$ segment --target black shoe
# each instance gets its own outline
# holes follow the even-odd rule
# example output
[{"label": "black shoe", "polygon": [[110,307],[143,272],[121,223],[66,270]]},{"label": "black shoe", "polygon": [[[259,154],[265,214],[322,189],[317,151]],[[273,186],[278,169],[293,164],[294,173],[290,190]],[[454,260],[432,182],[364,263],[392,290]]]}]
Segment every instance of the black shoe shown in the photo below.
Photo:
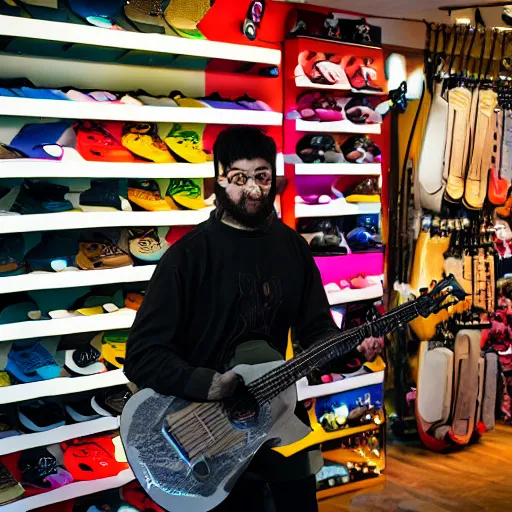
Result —
[{"label": "black shoe", "polygon": [[121,196],[127,197],[127,180],[112,179],[110,180],[95,180],[91,181],[89,189],[80,194],[80,205],[83,206],[107,208],[114,208],[120,211],[122,211]]},{"label": "black shoe", "polygon": [[344,255],[348,253],[348,250],[342,234],[340,232],[338,226],[327,219],[300,219],[297,227],[298,231],[308,243],[313,254],[322,256],[329,255]]},{"label": "black shoe", "polygon": [[100,415],[92,408],[91,403],[90,395],[80,399],[76,399],[69,403],[65,404],[65,409],[70,418],[75,422],[79,423],[87,421],[91,421],[100,417]]},{"label": "black shoe", "polygon": [[91,400],[91,406],[97,413],[103,416],[119,416],[121,413],[126,403],[133,394],[127,386],[123,385],[105,389],[99,390]]},{"label": "black shoe", "polygon": [[37,400],[35,401],[18,405],[17,410],[18,419],[24,430],[31,432],[42,432],[63,426],[65,425],[65,420],[63,408],[58,403],[48,400]]},{"label": "black shoe", "polygon": [[11,211],[23,214],[36,214],[58,212],[67,211],[73,208],[72,204],[69,200],[65,199],[65,195],[69,192],[69,187],[52,184],[48,182],[43,182],[25,180],[20,189],[19,193],[13,206]]},{"label": "black shoe", "polygon": [[54,489],[70,483],[74,480],[71,474],[62,467],[54,456],[45,448],[38,448],[30,449],[23,452],[18,462],[18,467],[22,474],[22,482],[28,486],[44,489]]}]

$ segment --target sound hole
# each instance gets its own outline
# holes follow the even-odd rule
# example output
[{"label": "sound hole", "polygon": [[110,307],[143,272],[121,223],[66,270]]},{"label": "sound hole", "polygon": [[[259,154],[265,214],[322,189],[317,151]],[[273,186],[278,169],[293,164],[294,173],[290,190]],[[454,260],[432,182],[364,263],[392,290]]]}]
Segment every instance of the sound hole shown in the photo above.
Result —
[{"label": "sound hole", "polygon": [[232,425],[238,429],[245,429],[253,427],[257,425],[259,416],[260,408],[258,403],[248,391],[246,386],[240,383],[233,397],[225,401],[225,407],[226,413]]},{"label": "sound hole", "polygon": [[196,478],[200,480],[203,480],[210,476],[210,469],[208,465],[205,460],[200,460],[193,465],[193,471]]}]

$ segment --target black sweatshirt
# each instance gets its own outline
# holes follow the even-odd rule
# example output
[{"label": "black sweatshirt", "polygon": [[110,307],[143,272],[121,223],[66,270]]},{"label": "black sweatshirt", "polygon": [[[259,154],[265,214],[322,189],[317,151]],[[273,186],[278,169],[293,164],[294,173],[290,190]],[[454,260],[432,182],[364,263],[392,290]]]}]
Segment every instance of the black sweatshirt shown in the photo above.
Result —
[{"label": "black sweatshirt", "polygon": [[289,328],[294,327],[300,345],[305,348],[336,328],[331,316],[319,273],[306,242],[299,235],[276,218],[267,231],[244,231],[228,226],[217,219],[214,211],[209,220],[203,223],[172,246],[162,258],[150,282],[143,302],[130,331],[124,370],[129,380],[141,387],[148,387],[160,393],[198,401],[205,400],[215,371],[224,373],[238,345],[251,340],[263,340],[285,357]]}]

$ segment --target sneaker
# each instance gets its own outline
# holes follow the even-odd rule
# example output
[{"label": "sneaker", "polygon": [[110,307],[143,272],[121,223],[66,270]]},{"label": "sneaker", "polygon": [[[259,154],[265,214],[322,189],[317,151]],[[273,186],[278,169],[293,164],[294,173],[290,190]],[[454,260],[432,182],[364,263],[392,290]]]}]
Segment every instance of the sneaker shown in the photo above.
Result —
[{"label": "sneaker", "polygon": [[17,414],[19,421],[26,431],[31,432],[43,432],[57,428],[65,425],[64,409],[59,404],[53,401],[47,399],[45,400],[38,400],[18,405],[17,410]]},{"label": "sneaker", "polygon": [[344,255],[349,252],[346,243],[343,238],[343,236],[339,230],[338,226],[327,219],[299,219],[297,230],[308,243],[313,255],[318,255],[322,256],[329,255]]},{"label": "sneaker", "polygon": [[22,484],[40,489],[55,489],[71,483],[73,479],[72,475],[63,466],[59,464],[56,458],[45,448],[38,447],[24,451],[21,456],[18,462],[18,467],[22,474]]},{"label": "sneaker", "polygon": [[121,497],[125,502],[139,510],[146,512],[165,512],[165,509],[162,508],[153,501],[144,490],[138,481],[134,481],[122,487],[120,491]]},{"label": "sneaker", "polygon": [[0,504],[4,505],[19,498],[23,495],[25,491],[21,484],[16,480],[5,466],[0,462]]},{"label": "sneaker", "polygon": [[28,157],[41,159],[60,160],[64,154],[63,147],[75,147],[76,143],[76,136],[73,129],[68,122],[61,121],[52,123],[37,123],[24,125],[16,136],[10,141],[10,146],[20,151]]},{"label": "sneaker", "polygon": [[170,246],[166,239],[167,232],[169,231],[169,228],[162,227],[158,228],[133,228],[129,230],[129,249],[132,256],[143,262],[158,262]]},{"label": "sneaker", "polygon": [[76,313],[80,315],[90,316],[94,315],[114,312],[123,307],[124,303],[123,293],[122,289],[114,289],[108,286],[106,287],[96,287],[94,292],[90,293],[76,301],[74,305]]},{"label": "sneaker", "polygon": [[104,236],[98,235],[97,241],[87,242],[80,242],[79,247],[79,252],[76,258],[76,263],[79,268],[84,270],[107,269],[133,265],[133,261],[129,255],[115,244],[113,241]]},{"label": "sneaker", "polygon": [[26,383],[52,379],[60,376],[61,369],[46,348],[36,340],[19,340],[14,342],[8,355],[8,362],[5,369],[18,380],[22,383]]},{"label": "sneaker", "polygon": [[126,199],[123,198],[127,196],[127,180],[107,179],[105,180],[92,180],[89,189],[79,194],[79,208],[84,211],[131,211],[131,207]]},{"label": "sneaker", "polygon": [[305,120],[316,121],[322,121],[329,122],[340,121],[344,119],[344,115],[342,106],[340,106],[335,98],[329,94],[318,91],[307,91],[300,94],[297,98],[297,106],[296,108],[301,118]]},{"label": "sneaker", "polygon": [[126,294],[124,302],[125,307],[133,310],[138,311],[139,310],[141,305],[144,298],[144,291],[143,291],[139,293],[134,292],[130,292]]},{"label": "sneaker", "polygon": [[142,32],[159,33],[164,34],[169,27],[168,26],[163,17],[163,12],[162,2],[159,0],[132,0],[124,6],[125,16],[136,26],[138,30]]},{"label": "sneaker", "polygon": [[128,337],[128,330],[120,330],[118,331],[109,331],[104,333],[102,341],[102,357],[108,369],[118,369],[123,368],[126,354],[126,344]]},{"label": "sneaker", "polygon": [[71,374],[82,375],[91,375],[100,373],[106,371],[105,365],[100,361],[101,355],[101,345],[102,335],[101,333],[93,337],[91,341],[75,349],[67,350],[65,352],[65,369],[69,371]]},{"label": "sneaker", "polygon": [[26,269],[24,259],[25,247],[24,242],[24,238],[22,234],[8,234],[6,235],[0,235],[0,277],[19,275],[25,273]]},{"label": "sneaker", "polygon": [[79,245],[77,239],[53,232],[44,232],[40,243],[35,246],[26,254],[25,259],[31,271],[56,272],[75,266],[76,262],[75,260],[79,250]]},{"label": "sneaker", "polygon": [[202,196],[202,180],[188,179],[171,179],[166,194],[166,201],[171,206],[177,205],[180,209],[197,210],[207,207]]},{"label": "sneaker", "polygon": [[381,149],[367,136],[354,136],[347,139],[340,147],[342,153],[346,161],[350,163],[366,163],[381,162]]},{"label": "sneaker", "polygon": [[0,296],[0,325],[37,320],[41,319],[42,314],[35,302],[31,300],[29,296],[21,293],[22,294],[9,294]]},{"label": "sneaker", "polygon": [[346,118],[350,121],[356,124],[381,124],[383,120],[381,114],[375,111],[375,103],[371,100],[373,99],[366,96],[358,97],[352,98],[348,98],[345,100],[338,100],[338,104],[343,105],[343,110]]},{"label": "sneaker", "polygon": [[198,98],[196,99],[208,107],[220,109],[241,110],[246,110],[246,107],[228,99],[222,97],[217,91],[207,96]]},{"label": "sneaker", "polygon": [[2,143],[0,143],[0,160],[16,159],[23,158],[28,158],[27,155],[16,148]]},{"label": "sneaker", "polygon": [[332,136],[327,134],[307,134],[300,139],[296,146],[296,153],[304,163],[338,163],[343,161],[343,158],[340,152],[339,147]]},{"label": "sneaker", "polygon": [[128,185],[128,199],[134,206],[146,211],[168,211],[171,209],[166,200],[162,197],[158,183],[158,182],[152,179],[147,179],[145,180],[129,180]]},{"label": "sneaker", "polygon": [[197,0],[191,3],[187,0],[174,0],[166,5],[164,16],[166,21],[176,33],[182,37],[194,39],[205,39],[198,27],[201,21],[206,15],[213,5],[210,0]]},{"label": "sneaker", "polygon": [[171,98],[163,96],[159,97],[156,97],[145,94],[141,94],[136,97],[145,105],[156,106],[178,107],[178,105],[175,100]]},{"label": "sneaker", "polygon": [[356,253],[361,252],[378,252],[382,251],[382,241],[380,236],[378,233],[374,233],[364,227],[359,226],[350,231],[346,236],[348,245],[352,251]]},{"label": "sneaker", "polygon": [[350,279],[350,286],[355,289],[361,289],[370,287],[381,283],[379,276],[367,276],[363,273],[362,273]]},{"label": "sneaker", "polygon": [[[115,137],[111,130],[107,129],[107,123],[88,121],[81,121],[75,125],[76,137],[76,149],[85,160],[92,161],[127,162],[135,162],[136,160],[132,153],[121,144],[120,138]],[[124,123],[109,123],[108,127],[111,128],[117,126],[121,134]]]},{"label": "sneaker", "polygon": [[11,385],[12,384],[11,379],[9,375],[6,371],[0,371],[0,387],[6,387]]},{"label": "sneaker", "polygon": [[169,133],[165,138],[165,142],[169,148],[179,161],[191,163],[204,163],[212,160],[211,155],[207,154],[203,149],[202,139],[205,128],[205,124],[185,124],[174,123]]},{"label": "sneaker", "polygon": [[120,416],[124,407],[133,394],[129,388],[125,386],[119,386],[98,390],[91,399],[91,406],[97,414],[107,417],[114,416]]},{"label": "sneaker", "polygon": [[44,181],[39,181],[25,180],[22,185],[15,201],[12,207],[12,211],[25,215],[28,214],[37,214],[70,211],[73,207],[71,202],[64,197],[69,192],[69,188],[66,186],[52,184]]},{"label": "sneaker", "polygon": [[87,421],[91,421],[99,418],[101,416],[92,408],[89,396],[88,397],[75,399],[72,402],[66,403],[65,408],[66,412],[73,421],[77,423],[81,423]]},{"label": "sneaker", "polygon": [[18,186],[11,189],[3,188],[5,187],[0,188],[0,216],[16,216],[21,214],[17,212],[11,211],[14,204],[18,196],[20,191],[20,187]]},{"label": "sneaker", "polygon": [[156,124],[142,123],[126,123],[122,140],[122,144],[136,155],[151,161],[158,163],[172,163],[176,161],[169,152],[168,148],[159,136]]},{"label": "sneaker", "polygon": [[378,81],[378,77],[377,70],[372,67],[373,61],[371,57],[349,57],[344,59],[343,66],[350,82],[353,92],[383,92],[383,89],[381,85]]},{"label": "sneaker", "polygon": [[262,111],[272,111],[271,107],[263,101],[252,98],[246,94],[242,95],[244,96],[238,98],[234,100],[237,104],[249,110]]},{"label": "sneaker", "polygon": [[378,178],[374,177],[372,178],[368,178],[351,188],[345,194],[347,202],[352,203],[359,203],[380,202],[380,190],[378,182]]},{"label": "sneaker", "polygon": [[193,108],[210,108],[209,106],[194,98],[190,98],[185,96],[184,94],[179,91],[172,91],[169,95],[180,107]]},{"label": "sneaker", "polygon": [[112,438],[108,436],[92,436],[68,441],[61,444],[64,451],[64,464],[76,481],[83,481],[96,480],[116,476],[122,471],[129,468],[128,464],[124,462],[117,462],[115,455],[115,447]]}]

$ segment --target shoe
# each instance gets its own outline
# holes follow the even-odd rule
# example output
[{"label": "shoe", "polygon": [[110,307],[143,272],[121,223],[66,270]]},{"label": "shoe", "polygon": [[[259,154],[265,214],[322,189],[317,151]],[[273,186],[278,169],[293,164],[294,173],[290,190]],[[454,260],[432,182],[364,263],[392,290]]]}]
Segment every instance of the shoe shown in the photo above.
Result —
[{"label": "shoe", "polygon": [[5,369],[18,380],[22,383],[34,382],[38,381],[47,380],[59,377],[61,369],[57,364],[54,359],[44,346],[39,343],[38,340],[19,340],[14,342],[8,355],[8,362]]},{"label": "shoe", "polygon": [[348,77],[351,86],[354,92],[383,92],[383,89],[381,85],[378,81],[377,70],[372,67],[373,62],[373,58],[369,57],[348,57],[343,60],[342,64]]},{"label": "shoe", "polygon": [[301,118],[305,120],[331,122],[344,120],[343,110],[334,97],[326,93],[318,91],[307,91],[300,94],[297,98],[297,104],[296,108]]},{"label": "shoe", "polygon": [[269,105],[264,102],[260,100],[256,100],[250,97],[246,94],[242,95],[244,96],[238,98],[234,100],[237,104],[249,110],[262,111],[272,111],[272,109]]},{"label": "shoe", "polygon": [[4,505],[19,498],[23,495],[25,491],[21,484],[16,480],[5,466],[0,462],[0,504]]},{"label": "shoe", "polygon": [[107,369],[118,369],[123,368],[126,354],[126,344],[128,337],[128,330],[120,330],[118,331],[109,331],[104,333],[102,341],[102,357],[106,365]]},{"label": "shoe", "polygon": [[186,97],[182,92],[174,90],[169,95],[180,107],[191,108],[210,108],[209,106],[194,98]]},{"label": "shoe", "polygon": [[347,234],[346,239],[350,248],[354,253],[367,252],[382,252],[382,241],[380,236],[378,233],[374,233],[363,227],[356,227]]},{"label": "shoe", "polygon": [[19,421],[26,431],[31,432],[43,432],[57,428],[65,425],[64,409],[57,403],[48,399],[44,400],[38,400],[18,405],[17,410],[17,416]]},{"label": "shoe", "polygon": [[104,236],[98,235],[96,241],[86,242],[88,241],[80,242],[79,247],[79,252],[76,257],[76,263],[79,268],[83,270],[91,270],[116,268],[133,265],[133,261],[129,255],[121,249],[111,240]]},{"label": "shoe", "polygon": [[130,292],[126,294],[124,302],[125,307],[133,310],[138,311],[139,310],[143,300],[144,296],[144,291],[143,291],[139,293],[134,292]]},{"label": "shoe", "polygon": [[309,134],[302,137],[296,145],[296,153],[304,163],[338,163],[344,161],[335,140],[331,135],[325,134]]},{"label": "shoe", "polygon": [[105,180],[92,180],[89,189],[79,194],[78,208],[85,212],[90,211],[131,211],[131,207],[125,198],[128,192],[126,180],[112,179]]},{"label": "shoe", "polygon": [[21,480],[24,485],[41,489],[55,489],[67,485],[73,481],[73,477],[64,467],[60,465],[55,457],[45,448],[40,447],[27,450],[23,452],[18,462],[18,467],[22,474]]},{"label": "shoe", "polygon": [[348,249],[342,235],[339,230],[338,226],[334,224],[328,219],[299,219],[297,230],[308,243],[313,255],[325,256],[326,255],[344,255],[348,253]]},{"label": "shoe", "polygon": [[113,288],[108,285],[104,287],[95,287],[94,291],[79,299],[75,302],[74,307],[75,312],[79,315],[88,316],[92,316],[97,314],[101,314],[115,312],[124,306],[123,290]]},{"label": "shoe", "polygon": [[75,349],[66,350],[65,355],[65,369],[69,371],[71,374],[82,375],[91,375],[101,373],[107,370],[105,366],[100,360],[101,356],[101,345],[102,335],[101,333],[93,337],[91,341]]},{"label": "shoe", "polygon": [[26,154],[16,148],[6,144],[0,143],[0,160],[16,159],[25,158],[29,158]]},{"label": "shoe", "polygon": [[42,181],[25,180],[21,186],[20,190],[12,207],[12,211],[25,215],[30,214],[36,214],[62,212],[71,210],[73,207],[71,202],[64,197],[69,192],[69,188],[66,186],[57,185]]},{"label": "shoe", "polygon": [[117,127],[119,134],[121,134],[124,124],[120,122],[115,123],[111,123],[87,121],[81,121],[75,125],[76,137],[76,149],[85,160],[92,161],[121,162],[135,162],[136,160],[132,153],[121,144],[121,135],[117,137],[112,133],[111,129]]},{"label": "shoe", "polygon": [[346,161],[350,163],[366,163],[381,162],[381,149],[367,136],[354,136],[347,139],[340,147],[341,152]]},{"label": "shoe", "polygon": [[69,0],[66,2],[70,11],[78,17],[84,22],[97,27],[118,30],[123,30],[134,31],[134,28],[125,16],[124,9],[125,1],[121,0],[93,0]]},{"label": "shoe", "polygon": [[107,436],[93,436],[83,438],[70,440],[60,444],[64,452],[64,464],[76,481],[81,481],[98,480],[118,475],[122,470],[130,468],[127,463],[117,461],[115,455],[115,446],[111,437]]},{"label": "shoe", "polygon": [[11,385],[12,384],[11,379],[9,375],[6,371],[0,371],[0,387],[6,387]]},{"label": "shoe", "polygon": [[168,148],[159,136],[156,124],[142,123],[126,123],[122,139],[122,144],[136,155],[151,161],[158,163],[172,163],[176,161],[169,152]]},{"label": "shoe", "polygon": [[98,390],[91,399],[91,405],[95,412],[100,415],[105,417],[120,416],[124,407],[133,394],[128,387],[124,385],[125,386],[119,386]]},{"label": "shoe", "polygon": [[0,325],[4,325],[13,323],[24,322],[31,320],[41,320],[42,314],[35,302],[31,300],[29,296],[25,294],[7,294],[0,297]]},{"label": "shoe", "polygon": [[19,132],[10,143],[11,146],[31,158],[57,160],[61,160],[64,153],[63,146],[75,147],[76,143],[76,138],[75,133],[72,127],[68,122],[60,121],[61,122],[28,124],[23,126]]},{"label": "shoe", "polygon": [[158,262],[170,246],[166,239],[167,232],[169,231],[169,228],[161,227],[159,228],[133,228],[129,230],[129,248],[131,255],[140,260],[146,262]]},{"label": "shoe", "polygon": [[164,12],[164,16],[166,21],[177,34],[184,38],[199,39],[205,39],[198,27],[198,25],[214,4],[209,0],[198,0],[192,3],[185,0],[175,0],[169,2]]},{"label": "shoe", "polygon": [[143,94],[136,96],[144,105],[157,106],[177,107],[178,105],[176,101],[168,97],[163,96],[159,97],[156,97],[144,94]]},{"label": "shoe", "polygon": [[208,107],[220,109],[241,110],[246,110],[246,107],[228,99],[222,97],[217,91],[207,96],[198,98],[196,100],[202,103]]},{"label": "shoe", "polygon": [[144,180],[129,180],[128,185],[128,199],[132,204],[140,209],[147,211],[168,211],[175,208],[171,208],[165,199],[163,199],[160,190],[160,188],[157,181],[150,179]]},{"label": "shoe", "polygon": [[350,122],[357,124],[380,124],[383,122],[382,115],[375,110],[375,103],[371,100],[373,99],[366,96],[361,96],[363,97],[349,98],[345,100],[338,100],[338,104],[343,106],[344,115]]},{"label": "shoe", "polygon": [[35,246],[26,254],[25,259],[30,270],[42,272],[57,272],[69,268],[76,268],[76,259],[79,249],[78,239],[64,236],[57,232],[44,232],[40,243]]},{"label": "shoe", "polygon": [[8,189],[4,187],[0,187],[0,216],[15,216],[20,215],[20,213],[11,211],[12,208],[18,196],[20,191],[20,187],[18,186],[11,189]]},{"label": "shoe", "polygon": [[174,123],[169,133],[165,138],[165,142],[178,161],[182,161],[190,163],[204,163],[212,160],[212,156],[206,153],[203,149],[202,139],[205,128],[205,125],[199,124],[182,124]]},{"label": "shoe", "polygon": [[139,510],[146,512],[167,512],[154,502],[147,494],[137,480],[123,486],[120,491],[121,497],[125,502]]},{"label": "shoe", "polygon": [[170,207],[177,205],[180,209],[197,210],[207,207],[202,196],[202,180],[198,179],[171,179],[166,194],[166,200]]},{"label": "shoe", "polygon": [[6,235],[0,235],[0,278],[3,277],[24,274],[26,270],[24,259],[25,247],[24,242],[24,238],[22,234],[8,234]]},{"label": "shoe", "polygon": [[89,396],[84,398],[75,399],[67,404],[66,402],[65,408],[66,412],[73,421],[77,423],[80,423],[97,419],[101,416],[92,408]]},{"label": "shoe", "polygon": [[310,194],[308,195],[296,196],[295,200],[295,204],[305,204],[310,205],[325,204],[329,204],[332,199],[327,195]]},{"label": "shoe", "polygon": [[353,187],[346,192],[345,197],[347,202],[352,203],[359,203],[380,202],[380,191],[377,177],[364,179],[364,181]]},{"label": "shoe", "polygon": [[361,289],[366,288],[380,284],[381,280],[378,276],[367,276],[363,273],[362,273],[350,279],[350,284],[351,288],[356,289]]},{"label": "shoe", "polygon": [[342,65],[342,59],[339,55],[307,50],[304,50],[299,53],[297,65],[294,72],[296,87],[312,87],[327,88],[341,90],[350,90],[351,87],[345,71]]}]

